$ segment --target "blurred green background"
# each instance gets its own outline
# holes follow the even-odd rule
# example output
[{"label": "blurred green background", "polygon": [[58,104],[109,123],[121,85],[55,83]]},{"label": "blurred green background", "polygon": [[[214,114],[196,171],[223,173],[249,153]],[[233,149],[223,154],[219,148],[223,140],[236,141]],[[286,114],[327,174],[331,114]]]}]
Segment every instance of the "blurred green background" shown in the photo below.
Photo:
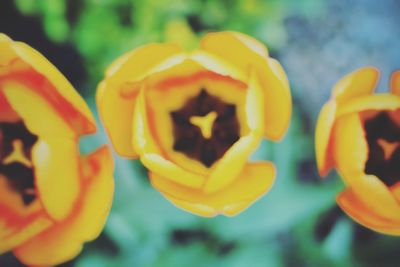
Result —
[{"label": "blurred green background", "polygon": [[[340,77],[358,67],[371,64],[382,69],[381,89],[386,90],[390,72],[400,68],[400,3],[394,0],[370,1],[362,0],[292,1],[264,0],[75,0],[0,0],[0,30],[14,39],[26,42],[41,52],[58,67],[86,99],[95,113],[94,96],[97,83],[102,79],[105,67],[121,54],[138,46],[151,42],[178,42],[187,47],[193,47],[207,31],[234,30],[251,35],[268,45],[272,56],[280,60],[288,74],[293,94],[294,111],[290,128],[284,140],[276,144],[264,142],[252,158],[274,160],[278,170],[277,181],[270,193],[237,217],[231,218],[220,217],[209,219],[194,216],[177,209],[149,185],[145,170],[140,163],[123,159],[116,155],[116,189],[113,208],[104,231],[96,241],[86,244],[82,254],[70,262],[60,265],[64,267],[178,267],[182,266],[201,267],[250,267],[275,266],[279,267],[336,266],[399,266],[400,239],[377,234],[352,222],[335,204],[335,195],[343,189],[342,181],[333,173],[325,180],[320,179],[316,171],[313,147],[313,137],[316,118],[323,103],[328,99],[331,88]],[[108,141],[101,126],[99,133],[83,139],[82,150],[88,152]],[[0,267],[23,266],[9,253],[0,257]]]}]

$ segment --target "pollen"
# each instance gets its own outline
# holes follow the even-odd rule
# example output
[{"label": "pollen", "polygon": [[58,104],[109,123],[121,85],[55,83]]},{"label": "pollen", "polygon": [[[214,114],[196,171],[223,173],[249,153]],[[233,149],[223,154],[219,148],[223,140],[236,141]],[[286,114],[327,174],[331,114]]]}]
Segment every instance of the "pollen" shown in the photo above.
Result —
[{"label": "pollen", "polygon": [[213,112],[209,112],[206,116],[194,116],[190,117],[190,123],[191,123],[196,126],[201,130],[202,136],[206,139],[210,139],[212,136],[212,130],[214,122],[218,115],[215,111],[211,111]]}]

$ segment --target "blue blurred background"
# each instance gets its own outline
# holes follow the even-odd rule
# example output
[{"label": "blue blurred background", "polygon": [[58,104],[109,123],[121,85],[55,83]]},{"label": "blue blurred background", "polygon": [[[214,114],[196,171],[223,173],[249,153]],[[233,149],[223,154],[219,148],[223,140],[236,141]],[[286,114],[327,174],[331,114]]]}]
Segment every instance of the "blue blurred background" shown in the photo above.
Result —
[{"label": "blue blurred background", "polygon": [[[187,47],[194,47],[202,35],[209,31],[234,30],[248,34],[267,44],[272,56],[281,62],[288,74],[294,99],[294,111],[290,128],[284,140],[276,144],[264,142],[252,157],[275,161],[278,171],[277,181],[270,193],[237,217],[231,218],[220,217],[209,219],[194,216],[177,209],[150,186],[145,169],[140,163],[123,159],[116,155],[116,189],[113,208],[104,231],[97,240],[86,245],[82,254],[70,262],[60,265],[64,267],[178,267],[182,266],[201,267],[251,267],[274,266],[280,267],[337,266],[399,266],[400,239],[378,234],[355,224],[336,206],[335,195],[343,189],[342,181],[333,173],[325,181],[318,177],[314,157],[313,138],[316,119],[320,108],[329,96],[331,88],[343,75],[365,65],[374,65],[382,70],[381,90],[386,90],[389,76],[393,70],[400,69],[400,2],[395,0],[370,1],[362,0],[306,0],[300,1],[280,0],[89,0],[0,0],[0,30],[14,39],[26,42],[41,52],[60,69],[85,98],[95,114],[94,97],[96,85],[102,78],[105,67],[124,52],[149,42],[178,42]],[[99,133],[83,140],[82,151],[90,151],[108,141],[101,126]],[[10,253],[0,257],[0,267],[23,266]]]}]

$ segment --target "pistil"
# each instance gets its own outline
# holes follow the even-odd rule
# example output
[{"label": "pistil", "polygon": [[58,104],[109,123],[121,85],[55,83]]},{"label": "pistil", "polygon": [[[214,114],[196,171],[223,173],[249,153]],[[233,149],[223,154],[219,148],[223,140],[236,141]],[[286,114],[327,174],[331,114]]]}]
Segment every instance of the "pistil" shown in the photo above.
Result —
[{"label": "pistil", "polygon": [[7,165],[16,162],[20,163],[24,165],[29,168],[33,167],[32,166],[32,164],[30,160],[25,156],[23,148],[23,144],[21,140],[15,139],[17,140],[13,140],[12,145],[13,149],[12,151],[8,156],[3,159],[2,163],[5,165]]},{"label": "pistil", "polygon": [[217,117],[217,113],[215,111],[211,111],[213,112],[209,112],[206,116],[194,116],[190,117],[190,123],[200,128],[202,135],[205,139],[210,139],[212,135],[212,130],[214,122]]},{"label": "pistil", "polygon": [[400,142],[390,142],[384,139],[378,139],[377,142],[379,146],[383,149],[384,154],[384,158],[385,160],[389,160],[392,156],[396,149],[399,147],[400,143]]}]

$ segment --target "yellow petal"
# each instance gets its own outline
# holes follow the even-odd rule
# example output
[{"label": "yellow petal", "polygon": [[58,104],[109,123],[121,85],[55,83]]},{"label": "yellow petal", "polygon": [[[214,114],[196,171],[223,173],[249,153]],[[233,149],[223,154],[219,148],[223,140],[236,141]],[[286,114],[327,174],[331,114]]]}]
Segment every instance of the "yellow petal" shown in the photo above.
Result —
[{"label": "yellow petal", "polygon": [[244,67],[244,63],[248,63],[258,59],[255,58],[268,58],[268,53],[267,48],[262,44],[253,38],[249,36],[242,34],[234,32],[218,32],[214,33],[209,33],[203,37],[200,43],[200,48],[220,56],[225,59],[227,59],[235,65]]},{"label": "yellow petal", "polygon": [[272,163],[268,162],[259,162],[255,163],[248,163],[240,174],[240,178],[235,180],[232,184],[220,191],[213,193],[207,193],[203,191],[193,190],[179,185],[171,181],[153,173],[149,174],[153,186],[157,189],[168,199],[179,207],[195,214],[208,217],[215,216],[219,214],[224,214],[230,216],[234,216],[249,206],[257,199],[268,191],[272,187],[275,176],[275,169]]},{"label": "yellow petal", "polygon": [[7,37],[6,35],[2,34],[0,37],[0,52],[1,50],[0,57],[0,76],[5,75],[10,73],[11,69],[13,69],[14,65],[15,64],[17,60],[17,56],[12,46],[13,45],[12,40]]},{"label": "yellow petal", "polygon": [[142,163],[152,172],[161,175],[178,183],[189,187],[198,188],[202,186],[204,182],[204,176],[190,172],[180,167],[163,156],[159,147],[159,146],[154,139],[153,134],[149,129],[147,113],[146,112],[146,107],[144,89],[142,89],[139,94],[135,108],[133,120],[133,145],[136,151],[140,154]]},{"label": "yellow petal", "polygon": [[206,182],[204,186],[204,191],[207,193],[213,193],[218,191],[222,189],[230,184],[236,179],[238,179],[240,174],[245,166],[246,166],[247,160],[251,153],[256,149],[259,144],[261,140],[261,136],[250,134],[249,135],[241,137],[223,156],[217,163],[213,166],[212,171]]},{"label": "yellow petal", "polygon": [[[72,105],[72,109],[68,110],[69,116],[66,112],[65,114],[72,124],[81,134],[93,132],[95,129],[95,121],[93,116],[86,103],[80,95],[76,91],[69,82],[54,65],[51,64],[44,56],[34,49],[26,44],[19,42],[10,43],[10,45],[20,59],[21,59],[33,68],[38,73],[42,75],[53,85],[52,92],[49,92],[49,98],[53,97],[58,100],[55,102],[62,107]],[[72,111],[78,111],[77,115]],[[36,89],[40,91],[42,89],[38,88]]]},{"label": "yellow petal", "polygon": [[6,98],[12,107],[23,119],[28,129],[33,133],[43,138],[63,137],[63,136],[71,138],[76,137],[75,133],[63,119],[45,99],[40,96],[35,92],[27,87],[19,83],[10,81],[3,84],[3,92]]},{"label": "yellow petal", "polygon": [[37,187],[39,196],[46,210],[51,217],[58,221],[65,219],[71,212],[75,203],[77,200],[81,189],[80,178],[80,173],[78,163],[78,156],[79,154],[76,140],[64,138],[49,138],[47,139],[39,139],[32,149],[32,161],[35,167],[34,169]]},{"label": "yellow petal", "polygon": [[335,124],[333,140],[334,138],[334,158],[337,168],[342,175],[343,173],[343,178],[350,177],[364,173],[365,166],[368,155],[368,147],[363,126],[360,118],[357,113],[350,113],[338,118]]},{"label": "yellow petal", "polygon": [[264,113],[263,111],[264,105],[262,88],[260,86],[258,77],[256,72],[252,71],[252,75],[250,77],[249,86],[246,98],[246,113],[248,126],[251,132],[246,136],[241,137],[223,156],[215,165],[212,169],[211,173],[204,187],[205,192],[209,193],[218,191],[219,190],[233,182],[239,175],[246,163],[249,156],[257,147],[261,139],[264,129]]},{"label": "yellow petal", "polygon": [[[123,96],[118,88],[113,88],[107,87],[106,81],[102,81],[97,88],[97,106],[101,120],[110,139],[116,152],[122,156],[136,158],[138,155],[134,150],[131,143],[132,131],[131,123],[137,94],[131,94]],[[133,83],[131,87],[136,87]]]},{"label": "yellow petal", "polygon": [[267,60],[268,68],[262,67],[259,74],[261,78],[262,85],[264,89],[265,99],[265,137],[271,140],[276,141],[281,140],[289,126],[292,110],[291,95],[288,81],[284,71],[279,62],[274,59],[270,58]]},{"label": "yellow petal", "polygon": [[[44,212],[39,212],[27,220],[23,220],[20,222],[13,221],[9,222],[5,222],[0,217],[0,254],[8,251],[25,242],[53,225],[52,219],[51,221]],[[1,217],[5,215],[4,212]]]},{"label": "yellow petal", "polygon": [[187,58],[185,54],[180,54],[173,57],[157,66],[156,71],[144,81],[146,88],[150,90],[154,89],[159,90],[166,90],[177,83],[177,87],[182,83],[186,83],[191,80],[193,76],[200,75],[199,73],[203,73],[207,71],[202,65],[195,61]]},{"label": "yellow petal", "polygon": [[2,33],[0,33],[0,42],[11,41],[11,39],[6,35]]},{"label": "yellow petal", "polygon": [[112,158],[110,153],[107,148],[103,147],[90,155],[82,159],[82,168],[84,188],[80,201],[74,214],[66,220],[57,224],[18,247],[13,252],[19,260],[28,265],[52,266],[69,260],[76,256],[81,250],[84,242],[92,240],[100,234],[105,222],[111,206],[114,184],[112,176],[113,169]]},{"label": "yellow petal", "polygon": [[364,130],[362,126],[360,118],[357,113],[350,113],[339,118],[335,125],[334,148],[334,156],[337,168],[343,179],[346,183],[363,203],[380,216],[392,218],[398,217],[400,221],[400,206],[385,184],[373,175],[366,175],[364,170],[366,161],[368,156],[368,148]]},{"label": "yellow petal", "polygon": [[203,204],[198,204],[174,198],[174,197],[164,194],[164,197],[175,205],[175,206],[184,210],[192,213],[199,216],[208,217],[213,217],[219,214],[214,208]]},{"label": "yellow petal", "polygon": [[114,191],[114,182],[113,173],[114,167],[112,155],[108,147],[104,146],[92,153],[86,156],[81,159],[81,168],[84,179],[84,193],[81,208],[76,219],[76,229],[84,239],[86,241],[94,240],[100,233],[105,223],[112,204],[112,202]]},{"label": "yellow petal", "polygon": [[338,105],[337,116],[340,116],[344,114],[364,111],[369,110],[395,110],[400,108],[400,96],[392,94],[388,94],[377,94],[361,96],[357,98],[352,99],[342,105]]},{"label": "yellow petal", "polygon": [[223,76],[227,76],[239,81],[245,82],[247,81],[248,73],[243,71],[243,69],[233,64],[232,63],[210,53],[203,51],[199,50],[193,52],[188,55],[188,59],[189,58],[203,67],[208,70],[219,74]]},{"label": "yellow petal", "polygon": [[376,68],[372,67],[365,67],[357,70],[343,77],[334,87],[332,93],[332,97],[336,99],[336,101],[342,103],[360,96],[371,94],[374,90],[376,86],[379,79],[379,72]]},{"label": "yellow petal", "polygon": [[266,103],[265,102],[262,86],[261,86],[259,77],[256,71],[253,69],[250,76],[246,98],[246,119],[250,130],[255,133],[262,135],[264,131],[267,126],[265,120],[265,115],[264,111]]},{"label": "yellow petal", "polygon": [[205,177],[199,174],[191,172],[182,168],[170,161],[162,157],[161,155],[153,153],[145,153],[140,158],[144,166],[146,166],[150,171],[164,176],[168,179],[184,186],[192,188],[199,188],[204,184]]},{"label": "yellow petal", "polygon": [[400,95],[400,70],[393,72],[391,77],[390,84],[390,88],[392,93],[398,95]]},{"label": "yellow petal", "polygon": [[262,44],[247,36],[230,32],[224,32],[220,33],[212,33],[205,36],[201,42],[201,49],[218,56],[234,65],[247,75],[254,67],[258,73],[261,85],[264,91],[265,107],[265,134],[266,138],[276,141],[280,140],[288,127],[291,114],[291,97],[288,82],[285,73],[280,64],[276,60],[269,58],[266,48]]},{"label": "yellow petal", "polygon": [[138,157],[137,152],[133,149],[131,141],[132,133],[132,128],[131,124],[135,102],[139,88],[138,82],[147,76],[150,71],[167,59],[180,52],[180,48],[174,45],[151,44],[136,49],[122,56],[113,62],[107,70],[105,79],[99,85],[97,90],[96,101],[100,116],[103,123],[117,152],[123,156],[132,157]]},{"label": "yellow petal", "polygon": [[331,137],[336,113],[336,102],[332,101],[328,101],[323,107],[319,115],[316,128],[315,139],[316,160],[318,169],[321,176],[325,176],[333,166],[333,156],[332,143],[333,141]]},{"label": "yellow petal", "polygon": [[252,37],[239,32],[227,32],[229,33],[239,40],[244,44],[245,44],[247,48],[248,48],[257,54],[258,54],[263,57],[268,57],[268,51],[267,47],[256,39]]},{"label": "yellow petal", "polygon": [[137,81],[142,79],[147,76],[147,72],[154,68],[158,65],[163,61],[173,56],[178,54],[182,51],[180,47],[174,44],[165,44],[151,43],[153,44],[148,44],[135,49],[123,55],[112,63],[106,70],[106,77],[113,79],[117,79],[121,82],[126,81]]},{"label": "yellow petal", "polygon": [[[27,76],[27,80],[31,80],[31,76],[30,74],[34,73],[28,64],[21,59],[17,54],[15,50],[14,43],[7,35],[1,34],[0,39],[0,79],[9,78],[10,75],[14,77],[10,79],[16,78],[15,75],[17,73],[22,73]],[[33,80],[38,79],[35,77]],[[39,76],[36,72],[36,76]]]},{"label": "yellow petal", "polygon": [[365,206],[365,204],[361,202],[350,188],[344,191],[337,197],[337,201],[340,207],[351,217],[356,221],[366,227],[379,232],[387,234],[396,235],[400,235],[400,221],[396,219],[391,219],[383,218],[378,215],[372,210]]},{"label": "yellow petal", "polygon": [[344,178],[349,181],[349,185],[352,189],[353,192],[357,197],[367,208],[375,213],[381,217],[388,219],[393,219],[400,221],[400,206],[395,197],[391,192],[387,186],[377,177],[373,175],[367,175],[354,175],[351,177]]}]

